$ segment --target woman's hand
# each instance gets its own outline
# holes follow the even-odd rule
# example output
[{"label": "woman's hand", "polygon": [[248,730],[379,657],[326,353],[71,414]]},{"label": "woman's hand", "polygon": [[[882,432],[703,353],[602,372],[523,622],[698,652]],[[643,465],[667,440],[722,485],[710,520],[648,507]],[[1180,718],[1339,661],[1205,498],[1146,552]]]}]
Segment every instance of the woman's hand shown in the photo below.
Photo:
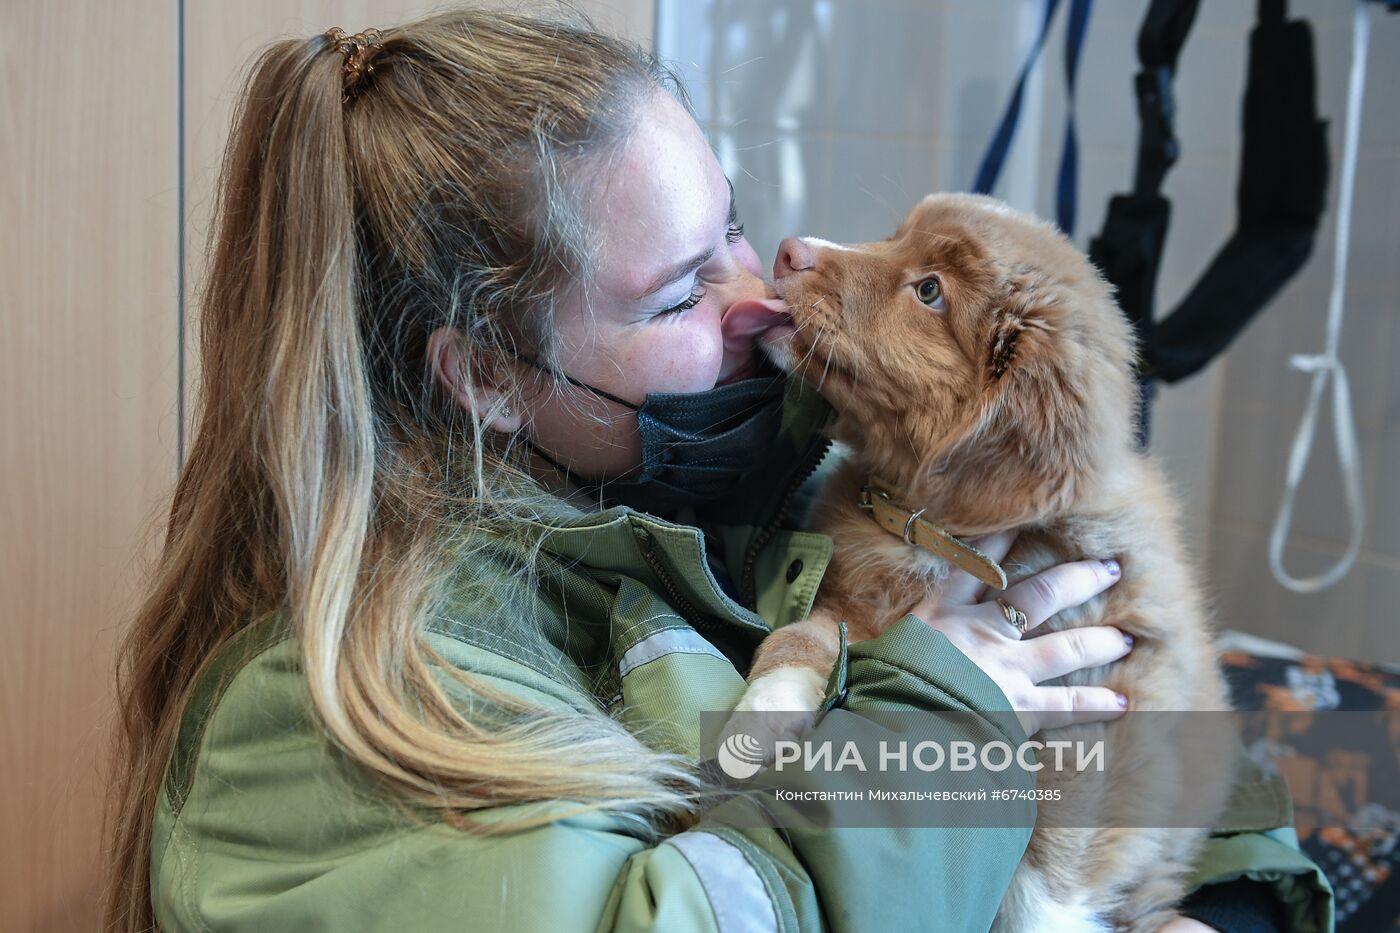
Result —
[{"label": "woman's hand", "polygon": [[[1131,639],[1118,629],[1106,626],[1076,628],[1023,641],[994,599],[983,602],[987,586],[958,569],[938,599],[919,603],[910,611],[943,634],[997,684],[1015,710],[1028,736],[1042,730],[1076,723],[1116,718],[1126,710],[1127,699],[1105,687],[1043,687],[1038,684],[1081,669],[1101,666],[1125,656],[1131,648]],[[1060,611],[1080,604],[1118,582],[1117,562],[1089,560],[1056,565],[1012,586],[999,596],[1028,617],[1028,632]],[[1015,535],[1001,532],[976,541],[978,548],[999,562],[1011,548]]]}]

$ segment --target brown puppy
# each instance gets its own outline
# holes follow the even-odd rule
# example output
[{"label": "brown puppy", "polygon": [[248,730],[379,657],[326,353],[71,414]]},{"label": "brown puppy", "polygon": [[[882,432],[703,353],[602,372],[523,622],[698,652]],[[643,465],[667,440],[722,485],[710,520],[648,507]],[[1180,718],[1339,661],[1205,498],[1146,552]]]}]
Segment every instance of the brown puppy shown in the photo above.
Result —
[{"label": "brown puppy", "polygon": [[[946,561],[881,527],[859,503],[872,474],[900,491],[899,500],[959,538],[1015,528],[1018,542],[1004,564],[1011,583],[1062,561],[1117,555],[1123,579],[1104,594],[1045,623],[1042,632],[1084,625],[1112,624],[1136,637],[1133,653],[1107,668],[1079,672],[1058,683],[1106,685],[1129,695],[1133,711],[1227,710],[1227,696],[1199,589],[1182,551],[1174,502],[1158,465],[1134,449],[1131,424],[1135,395],[1132,333],[1103,280],[1081,252],[1051,226],[988,197],[933,194],[920,202],[890,239],[848,248],[812,239],[786,242],[791,271],[776,282],[793,320],[762,342],[773,360],[815,384],[840,413],[832,434],[852,451],[827,481],[814,512],[814,529],[830,534],[836,548],[809,619],[777,630],[759,650],[741,709],[816,710],[837,650],[837,620],[846,622],[851,641],[872,638],[899,619],[924,595],[936,597],[951,568]],[[1096,786],[1048,767],[1037,775],[1039,789],[1059,788],[1062,800],[1039,802],[1037,829],[997,918],[996,930],[1155,930],[1173,917],[1188,868],[1207,831],[1192,829],[1066,829],[1065,812],[1177,813],[1189,804],[1208,827],[1228,799],[1232,757],[1227,749],[1187,749],[1171,728],[1132,729],[1122,721],[1070,727],[1056,738],[1111,737],[1109,770]]]}]

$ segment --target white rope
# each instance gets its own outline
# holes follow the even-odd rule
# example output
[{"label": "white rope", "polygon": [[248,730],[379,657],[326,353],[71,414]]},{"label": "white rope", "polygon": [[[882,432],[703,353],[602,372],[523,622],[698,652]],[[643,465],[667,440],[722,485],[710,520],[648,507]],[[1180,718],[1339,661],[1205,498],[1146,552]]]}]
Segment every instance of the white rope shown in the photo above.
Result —
[{"label": "white rope", "polygon": [[[1348,573],[1359,555],[1364,527],[1359,457],[1347,375],[1339,357],[1355,179],[1358,156],[1360,120],[1369,36],[1368,0],[1355,0],[1353,43],[1334,247],[1334,264],[1327,323],[1325,352],[1317,355],[1299,354],[1290,358],[1291,367],[1313,375],[1307,403],[1290,452],[1283,495],[1269,541],[1269,561],[1272,574],[1284,587],[1299,593],[1317,592],[1336,583]],[[1334,433],[1342,476],[1350,532],[1347,547],[1341,559],[1323,573],[1309,578],[1294,578],[1283,567],[1283,550],[1291,528],[1294,502],[1313,445],[1320,402],[1331,378],[1335,378],[1333,413]]]}]

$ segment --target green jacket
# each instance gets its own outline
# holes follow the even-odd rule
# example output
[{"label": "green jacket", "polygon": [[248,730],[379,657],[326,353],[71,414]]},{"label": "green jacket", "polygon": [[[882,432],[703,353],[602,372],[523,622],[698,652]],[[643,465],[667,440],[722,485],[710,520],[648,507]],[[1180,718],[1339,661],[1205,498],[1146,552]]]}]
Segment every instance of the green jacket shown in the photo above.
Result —
[{"label": "green jacket", "polygon": [[[219,654],[189,704],[154,819],[151,871],[153,904],[164,930],[506,931],[967,930],[987,930],[1031,833],[1027,828],[929,829],[739,830],[707,820],[654,846],[638,839],[622,819],[599,812],[497,837],[472,836],[399,807],[331,745],[313,721],[294,634],[276,613],[249,625]],[[832,551],[830,538],[786,526],[829,444],[818,433],[832,413],[822,398],[794,380],[788,385],[783,431],[764,466],[696,524],[669,522],[620,506],[543,528],[550,583],[527,594],[528,627],[506,625],[495,610],[509,571],[485,558],[462,563],[450,610],[428,621],[426,637],[442,659],[546,709],[601,711],[629,725],[649,743],[699,756],[699,714],[732,708],[746,686],[739,669],[768,630],[806,615]],[[817,727],[864,710],[1010,710],[997,686],[938,632],[910,616],[874,640],[849,645],[828,689],[843,700]],[[1286,788],[1260,775],[1239,787],[1229,812],[1198,862],[1195,884],[1249,877],[1271,882],[1299,933],[1332,930],[1332,893],[1325,876],[1296,848]],[[479,813],[484,820],[566,809],[561,801]],[[723,558],[740,592],[737,601],[722,591],[707,561]]]}]

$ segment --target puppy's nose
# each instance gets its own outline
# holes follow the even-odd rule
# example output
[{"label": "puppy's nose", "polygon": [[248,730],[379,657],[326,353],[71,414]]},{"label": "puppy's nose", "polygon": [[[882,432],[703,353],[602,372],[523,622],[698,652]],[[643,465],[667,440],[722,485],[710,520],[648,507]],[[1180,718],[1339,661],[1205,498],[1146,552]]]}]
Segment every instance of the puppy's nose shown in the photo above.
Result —
[{"label": "puppy's nose", "polygon": [[814,264],[814,256],[810,247],[802,239],[795,237],[788,237],[780,242],[774,266],[774,278],[778,279],[795,272],[813,268]]}]

